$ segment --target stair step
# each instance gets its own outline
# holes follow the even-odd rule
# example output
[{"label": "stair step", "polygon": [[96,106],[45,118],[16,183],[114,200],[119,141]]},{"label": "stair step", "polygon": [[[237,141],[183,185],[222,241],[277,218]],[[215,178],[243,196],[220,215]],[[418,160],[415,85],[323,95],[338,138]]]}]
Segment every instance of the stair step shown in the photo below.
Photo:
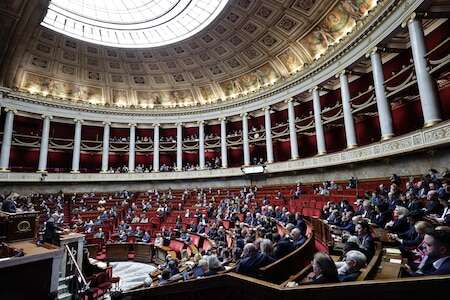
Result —
[{"label": "stair step", "polygon": [[58,288],[58,294],[63,294],[67,292],[68,292],[68,286],[65,284],[61,284],[63,285],[59,285]]},{"label": "stair step", "polygon": [[60,300],[70,300],[72,298],[72,294],[71,294],[67,292],[66,293],[60,294],[59,293],[57,299]]}]

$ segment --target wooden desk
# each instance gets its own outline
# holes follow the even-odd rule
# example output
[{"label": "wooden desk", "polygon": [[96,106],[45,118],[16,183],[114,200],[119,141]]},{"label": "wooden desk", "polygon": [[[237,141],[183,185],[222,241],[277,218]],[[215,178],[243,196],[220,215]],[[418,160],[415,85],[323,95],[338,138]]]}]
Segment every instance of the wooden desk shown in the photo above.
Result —
[{"label": "wooden desk", "polygon": [[372,229],[377,239],[382,242],[383,246],[391,246],[398,245],[398,243],[397,241],[390,238],[389,237],[389,232],[386,230],[382,228],[377,227],[373,227]]},{"label": "wooden desk", "polygon": [[134,245],[135,255],[135,261],[146,263],[150,263],[152,261],[153,251],[153,245],[144,243],[138,243]]},{"label": "wooden desk", "polygon": [[105,245],[106,251],[106,260],[109,261],[127,261],[128,259],[128,252],[130,245],[129,243],[121,243],[119,244],[107,244]]},{"label": "wooden desk", "polygon": [[380,271],[376,274],[374,279],[377,280],[395,279],[400,278],[402,264],[393,263],[389,262],[381,262],[379,270]]},{"label": "wooden desk", "polygon": [[[396,279],[401,277],[401,270],[404,260],[398,249],[398,253],[386,253],[386,247],[383,251],[384,253],[380,265],[379,270],[374,279]],[[394,262],[391,260],[399,261],[401,263]]]}]

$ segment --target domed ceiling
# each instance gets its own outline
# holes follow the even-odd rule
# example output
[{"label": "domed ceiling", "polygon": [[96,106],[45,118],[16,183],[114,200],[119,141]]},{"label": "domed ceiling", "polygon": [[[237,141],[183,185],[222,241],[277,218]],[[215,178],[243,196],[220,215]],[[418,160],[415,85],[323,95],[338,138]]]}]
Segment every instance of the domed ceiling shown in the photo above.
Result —
[{"label": "domed ceiling", "polygon": [[203,29],[216,18],[227,4],[228,0],[94,0],[51,0],[45,19],[41,22],[43,26],[75,38],[94,43],[109,46],[127,48],[147,48],[171,44],[194,35]]},{"label": "domed ceiling", "polygon": [[[15,85],[20,90],[43,95],[52,99],[90,105],[122,106],[137,109],[172,109],[180,107],[206,105],[234,99],[252,92],[267,90],[274,84],[282,82],[302,71],[310,64],[321,57],[328,49],[354,30],[357,26],[377,5],[377,0],[229,0],[222,11],[205,29],[179,42],[159,47],[133,49],[116,48],[82,41],[54,31],[42,26],[38,28],[27,46],[27,50],[15,78]],[[118,2],[113,11],[124,11],[119,3],[126,4],[128,0],[103,1],[71,0],[74,5],[100,5]],[[131,16],[116,14],[90,17],[122,25],[131,20]],[[146,4],[181,5],[181,1],[155,1],[135,0],[132,8],[145,11]],[[170,13],[168,6],[161,6],[158,13],[139,15],[153,17]],[[50,9],[44,22],[48,24],[52,11]],[[210,1],[220,5],[224,1]],[[144,20],[137,18],[135,23]],[[185,33],[179,30],[180,37]]]}]

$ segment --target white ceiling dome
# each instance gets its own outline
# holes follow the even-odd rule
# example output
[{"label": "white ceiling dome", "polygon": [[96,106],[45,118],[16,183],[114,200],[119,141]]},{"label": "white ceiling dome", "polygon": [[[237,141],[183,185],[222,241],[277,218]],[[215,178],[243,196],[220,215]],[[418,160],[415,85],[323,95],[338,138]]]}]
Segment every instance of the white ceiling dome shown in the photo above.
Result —
[{"label": "white ceiling dome", "polygon": [[97,44],[115,47],[130,48],[145,48],[156,47],[171,44],[185,39],[194,35],[203,29],[215,19],[227,4],[228,0],[94,0],[53,0],[50,4],[47,14],[42,23],[43,26],[78,39]]}]

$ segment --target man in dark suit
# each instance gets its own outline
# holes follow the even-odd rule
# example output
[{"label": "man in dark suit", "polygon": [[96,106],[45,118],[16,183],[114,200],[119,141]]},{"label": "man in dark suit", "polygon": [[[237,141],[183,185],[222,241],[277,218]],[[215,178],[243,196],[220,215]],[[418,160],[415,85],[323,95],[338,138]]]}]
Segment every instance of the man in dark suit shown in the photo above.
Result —
[{"label": "man in dark suit", "polygon": [[1,209],[2,211],[10,213],[16,213],[16,207],[13,195],[15,194],[13,194],[9,196],[3,201]]},{"label": "man in dark suit", "polygon": [[365,222],[361,222],[356,225],[355,232],[357,233],[358,239],[358,244],[361,252],[365,254],[368,260],[370,260],[373,256],[375,252],[375,246],[373,238],[371,234],[370,226],[369,224]]},{"label": "man in dark suit", "polygon": [[290,253],[294,250],[295,250],[295,246],[293,242],[289,236],[284,236],[286,237],[283,237],[276,243],[274,255],[276,259],[279,259]]},{"label": "man in dark suit", "polygon": [[352,250],[345,253],[345,262],[337,262],[336,265],[339,266],[338,273],[339,280],[342,282],[355,281],[361,273],[361,269],[365,267],[367,260],[366,256],[361,252],[357,250]]},{"label": "man in dark suit", "polygon": [[439,228],[426,234],[424,240],[425,248],[429,258],[433,259],[433,267],[430,271],[425,273],[424,275],[443,275],[450,274],[450,228],[446,227]]},{"label": "man in dark suit", "polygon": [[306,240],[306,237],[301,233],[300,229],[296,228],[294,228],[293,230],[292,228],[291,234],[293,242],[295,248],[298,248],[304,244]]},{"label": "man in dark suit", "polygon": [[259,252],[256,248],[254,244],[248,242],[244,247],[242,258],[237,265],[236,272],[242,274],[255,277],[258,275],[258,269],[274,261],[273,259]]}]

